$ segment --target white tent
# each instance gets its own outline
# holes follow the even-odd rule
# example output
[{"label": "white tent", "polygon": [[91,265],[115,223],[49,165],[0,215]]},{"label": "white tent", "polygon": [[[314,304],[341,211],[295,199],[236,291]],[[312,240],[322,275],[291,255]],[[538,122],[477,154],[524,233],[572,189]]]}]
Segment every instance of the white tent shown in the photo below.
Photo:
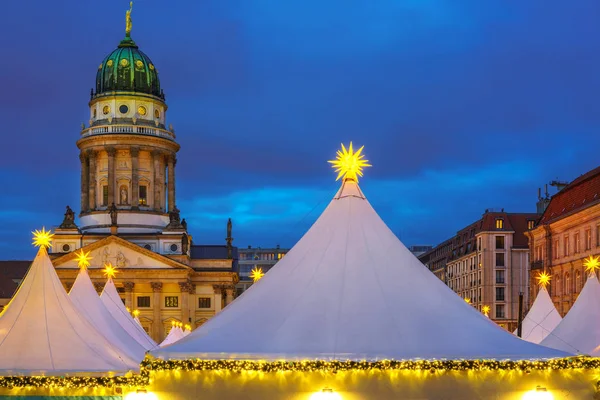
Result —
[{"label": "white tent", "polygon": [[138,364],[144,359],[146,349],[131,336],[127,332],[117,321],[111,314],[100,299],[90,279],[86,269],[82,267],[69,294],[69,296],[80,313],[86,317],[91,324],[95,326],[98,331],[122,353],[130,357]]},{"label": "white tent", "polygon": [[558,325],[540,344],[549,347],[574,353],[583,354],[594,356],[600,356],[600,284],[595,274],[590,274],[579,296],[567,314]]},{"label": "white tent", "polygon": [[160,343],[160,347],[162,347],[167,346],[176,342],[186,336],[179,326],[173,326],[169,332],[169,333],[165,339]]},{"label": "white tent", "polygon": [[423,266],[396,237],[379,217],[354,181],[346,179],[342,187],[320,217],[290,252],[261,279],[212,319],[173,345],[152,352],[160,358],[184,359],[197,357],[215,359],[223,358],[276,360],[329,359],[521,359],[563,357],[565,353],[536,345],[520,339],[502,329],[465,302]]},{"label": "white tent", "polygon": [[545,287],[541,286],[538,294],[528,313],[522,322],[522,339],[526,340],[533,343],[539,343],[560,323],[562,319],[555,307]]},{"label": "white tent", "polygon": [[122,357],[100,333],[75,308],[64,289],[43,246],[38,252],[29,270],[16,294],[0,315],[0,376],[25,375],[31,376],[40,375],[54,376],[59,375],[104,375],[110,373],[124,373],[130,370],[139,370],[139,365],[126,357]]},{"label": "white tent", "polygon": [[139,326],[143,328],[142,324],[138,317],[136,316],[135,315],[134,320]]},{"label": "white tent", "polygon": [[183,332],[184,337],[189,335],[192,331],[187,326],[186,328]]},{"label": "white tent", "polygon": [[156,348],[157,344],[151,339],[142,327],[138,324],[127,310],[121,299],[113,282],[112,278],[109,278],[100,297],[101,301],[108,310],[112,316],[130,336],[134,338],[145,350],[150,350]]}]

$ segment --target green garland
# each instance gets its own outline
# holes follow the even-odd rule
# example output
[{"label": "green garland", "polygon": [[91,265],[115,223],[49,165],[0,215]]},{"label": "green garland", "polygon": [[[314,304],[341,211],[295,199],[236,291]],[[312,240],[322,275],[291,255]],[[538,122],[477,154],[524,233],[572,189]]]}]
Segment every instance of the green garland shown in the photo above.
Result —
[{"label": "green garland", "polygon": [[67,388],[72,389],[95,388],[132,387],[144,387],[148,385],[149,381],[149,373],[142,368],[141,373],[129,376],[105,377],[79,377],[57,376],[20,376],[0,377],[0,387],[11,389],[21,387],[46,388]]}]

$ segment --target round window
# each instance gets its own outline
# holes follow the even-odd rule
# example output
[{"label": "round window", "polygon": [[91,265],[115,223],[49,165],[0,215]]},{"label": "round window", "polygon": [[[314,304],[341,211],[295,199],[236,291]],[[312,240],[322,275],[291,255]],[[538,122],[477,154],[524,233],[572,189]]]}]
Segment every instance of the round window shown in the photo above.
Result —
[{"label": "round window", "polygon": [[155,118],[159,118],[160,117],[160,113],[159,110],[155,109],[154,112],[154,116]]},{"label": "round window", "polygon": [[119,110],[121,114],[125,114],[127,113],[129,109],[128,110],[128,106],[123,104],[124,105],[120,105]]},{"label": "round window", "polygon": [[123,58],[122,60],[121,58],[120,65],[123,67],[127,67],[129,65],[129,61],[127,59]]},{"label": "round window", "polygon": [[63,252],[67,252],[70,251],[70,245],[66,244],[65,243],[62,247]]},{"label": "round window", "polygon": [[148,250],[152,250],[152,246],[150,244],[146,244],[145,246],[144,244],[144,248]]},{"label": "round window", "polygon": [[145,107],[143,106],[139,106],[138,108],[138,112],[141,116],[145,116],[147,112]]},{"label": "round window", "polygon": [[106,105],[103,108],[103,114],[106,115],[110,113],[110,106]]},{"label": "round window", "polygon": [[173,244],[170,246],[170,250],[174,252],[175,250],[176,252],[178,248],[177,244]]}]

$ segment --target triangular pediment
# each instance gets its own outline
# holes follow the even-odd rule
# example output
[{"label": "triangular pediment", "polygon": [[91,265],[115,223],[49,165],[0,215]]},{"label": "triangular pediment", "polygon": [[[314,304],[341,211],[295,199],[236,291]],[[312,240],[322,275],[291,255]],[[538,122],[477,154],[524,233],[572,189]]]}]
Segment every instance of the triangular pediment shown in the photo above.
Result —
[{"label": "triangular pediment", "polygon": [[[90,244],[81,248],[86,252],[90,252],[91,262],[89,269],[102,269],[106,263],[110,263],[120,269],[171,269],[175,268],[180,269],[191,269],[190,267],[177,261],[156,253],[116,236],[110,236],[106,238]],[[78,269],[76,253],[80,252],[78,250],[59,257],[52,261],[56,269]]]}]

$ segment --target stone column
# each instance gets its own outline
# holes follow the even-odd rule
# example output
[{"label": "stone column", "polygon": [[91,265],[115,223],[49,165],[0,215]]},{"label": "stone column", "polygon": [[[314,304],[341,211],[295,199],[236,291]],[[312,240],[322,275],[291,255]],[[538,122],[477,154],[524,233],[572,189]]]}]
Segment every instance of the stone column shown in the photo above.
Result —
[{"label": "stone column", "polygon": [[96,179],[96,153],[92,150],[88,150],[89,170],[89,177],[88,181],[89,191],[89,210],[92,211],[96,209],[96,188],[97,184]]},{"label": "stone column", "polygon": [[179,285],[181,293],[181,321],[185,324],[189,323],[190,310],[189,303],[189,298],[191,283],[186,281],[187,282],[179,282]]},{"label": "stone column", "polygon": [[116,151],[114,147],[108,146],[106,150],[108,157],[108,202],[107,207],[116,202],[115,201],[115,157]]},{"label": "stone column", "polygon": [[89,172],[87,156],[82,152],[79,156],[81,164],[81,199],[80,212],[82,213],[88,211],[89,201],[89,187],[88,182],[89,176]]},{"label": "stone column", "polygon": [[139,177],[138,173],[139,165],[139,147],[131,147],[130,152],[131,156],[132,174],[131,180],[132,184],[130,197],[131,201],[132,209],[136,210],[139,209]]},{"label": "stone column", "polygon": [[161,310],[162,306],[161,299],[162,286],[163,286],[162,282],[151,282],[151,286],[153,291],[153,301],[152,305],[153,311],[153,333],[153,337],[159,344],[164,338],[164,332],[163,325],[161,319]]},{"label": "stone column", "polygon": [[192,327],[192,331],[196,326],[196,317],[195,319],[197,304],[198,302],[196,294],[196,285],[192,283],[189,286],[189,316],[191,317],[191,321],[190,323]]},{"label": "stone column", "polygon": [[130,281],[126,282],[123,282],[123,284],[125,292],[125,306],[131,310],[132,312],[135,308],[133,302],[133,290],[135,285],[134,282],[128,282]]},{"label": "stone column", "polygon": [[175,166],[177,162],[175,153],[169,154],[168,163],[168,210],[171,211],[174,209],[175,205]]},{"label": "stone column", "polygon": [[164,181],[163,183],[161,179],[160,166],[160,160],[162,156],[162,152],[155,150],[151,152],[153,157],[154,183],[154,193],[153,208],[156,210],[162,210],[161,203],[161,198],[162,186],[164,186]]},{"label": "stone column", "polygon": [[226,285],[225,288],[226,297],[225,300],[225,306],[229,305],[234,299],[234,297],[235,285]]},{"label": "stone column", "polygon": [[222,285],[213,285],[214,295],[214,304],[215,314],[219,313],[222,309],[223,305],[222,306],[223,289]]}]

